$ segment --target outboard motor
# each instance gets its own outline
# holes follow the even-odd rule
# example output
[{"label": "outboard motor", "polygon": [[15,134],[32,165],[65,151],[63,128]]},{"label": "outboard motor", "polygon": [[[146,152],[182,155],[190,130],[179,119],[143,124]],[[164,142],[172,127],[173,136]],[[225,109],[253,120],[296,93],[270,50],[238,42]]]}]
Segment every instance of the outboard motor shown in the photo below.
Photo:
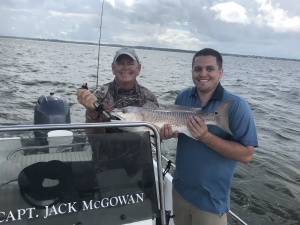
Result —
[{"label": "outboard motor", "polygon": [[[34,118],[34,124],[58,124],[71,123],[70,114],[70,109],[67,102],[64,98],[60,96],[54,95],[54,93],[50,93],[50,95],[48,96],[43,95],[39,97],[39,98],[35,107]],[[38,131],[34,131],[34,136],[39,139],[41,144],[48,144],[47,139],[47,134],[50,130],[40,130]]]}]

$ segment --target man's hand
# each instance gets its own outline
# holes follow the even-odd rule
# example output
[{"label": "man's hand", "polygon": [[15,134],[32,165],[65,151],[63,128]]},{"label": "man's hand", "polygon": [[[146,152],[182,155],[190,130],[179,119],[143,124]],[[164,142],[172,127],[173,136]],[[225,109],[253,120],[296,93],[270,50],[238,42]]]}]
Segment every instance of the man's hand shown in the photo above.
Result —
[{"label": "man's hand", "polygon": [[187,123],[187,127],[191,134],[194,138],[202,141],[209,137],[210,133],[209,134],[208,128],[204,121],[200,118],[196,116],[190,116],[188,119]]},{"label": "man's hand", "polygon": [[93,104],[96,100],[97,102],[97,97],[90,92],[90,91],[86,89],[80,88],[77,93],[77,100],[87,109],[91,111],[95,111],[96,110],[94,105]]},{"label": "man's hand", "polygon": [[172,137],[177,138],[178,138],[178,131],[173,132],[172,128],[170,124],[164,124],[162,128],[159,131],[160,137],[162,140],[167,139],[174,138]]}]

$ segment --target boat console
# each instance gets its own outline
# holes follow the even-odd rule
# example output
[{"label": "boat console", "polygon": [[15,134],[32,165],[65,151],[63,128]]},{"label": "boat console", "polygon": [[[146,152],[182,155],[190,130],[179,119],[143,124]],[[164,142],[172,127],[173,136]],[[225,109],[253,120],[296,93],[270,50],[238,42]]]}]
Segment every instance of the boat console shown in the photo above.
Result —
[{"label": "boat console", "polygon": [[[112,225],[123,224],[145,225],[160,224],[166,224],[163,184],[160,157],[160,141],[157,142],[157,167],[154,168],[153,163],[150,137],[149,132],[127,132],[86,135],[84,130],[88,128],[103,127],[138,126],[146,126],[156,132],[155,128],[146,123],[130,123],[126,125],[117,123],[100,123],[96,124],[61,124],[0,127],[0,178],[0,223],[11,224],[25,224],[40,225],[67,224],[71,225],[98,224]],[[57,135],[39,136],[34,134],[46,131],[55,131]]]}]

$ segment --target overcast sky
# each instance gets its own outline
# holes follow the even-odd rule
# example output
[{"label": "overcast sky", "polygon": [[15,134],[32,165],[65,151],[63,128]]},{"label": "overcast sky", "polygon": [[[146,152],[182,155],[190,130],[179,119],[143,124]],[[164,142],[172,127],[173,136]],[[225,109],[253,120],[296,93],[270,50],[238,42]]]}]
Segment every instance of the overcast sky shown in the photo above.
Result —
[{"label": "overcast sky", "polygon": [[[206,0],[105,0],[103,13],[101,42],[138,46],[142,46],[197,50],[206,47],[214,48],[223,53],[291,58],[300,59],[300,5],[299,0],[216,0],[212,1]],[[79,41],[86,41],[98,43],[99,37],[99,29],[101,21],[101,14],[102,0],[0,0],[0,35],[41,38],[46,38]]]}]

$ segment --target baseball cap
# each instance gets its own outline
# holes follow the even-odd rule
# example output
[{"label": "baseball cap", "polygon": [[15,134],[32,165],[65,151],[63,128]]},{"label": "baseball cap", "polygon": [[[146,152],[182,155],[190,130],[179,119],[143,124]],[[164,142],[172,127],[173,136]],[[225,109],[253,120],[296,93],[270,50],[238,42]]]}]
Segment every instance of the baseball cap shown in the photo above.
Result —
[{"label": "baseball cap", "polygon": [[134,49],[133,48],[125,47],[120,49],[115,53],[115,54],[113,62],[115,62],[119,56],[124,54],[130,56],[131,58],[139,63],[139,59]]}]

